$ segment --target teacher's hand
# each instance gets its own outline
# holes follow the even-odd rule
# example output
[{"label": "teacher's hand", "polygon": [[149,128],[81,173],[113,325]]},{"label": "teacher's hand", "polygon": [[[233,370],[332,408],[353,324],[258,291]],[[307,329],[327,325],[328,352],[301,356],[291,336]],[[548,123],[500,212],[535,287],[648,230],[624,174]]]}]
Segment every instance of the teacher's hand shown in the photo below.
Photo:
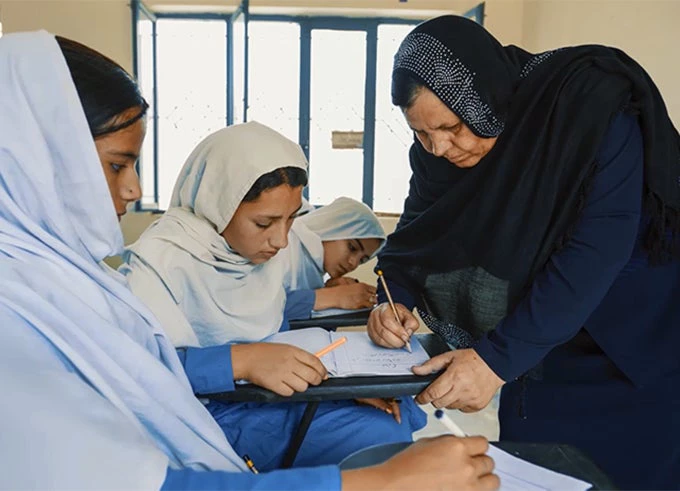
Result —
[{"label": "teacher's hand", "polygon": [[370,338],[377,345],[389,348],[402,348],[409,339],[412,334],[418,329],[419,324],[412,312],[402,305],[397,303],[395,306],[399,319],[398,323],[390,304],[385,302],[376,307],[370,314],[367,325],[367,331]]},{"label": "teacher's hand", "polygon": [[496,392],[505,382],[496,375],[473,349],[461,349],[447,352],[434,357],[422,365],[413,367],[413,372],[418,375],[426,375],[444,369],[446,370],[440,376],[415,398],[416,402],[420,404],[432,403],[436,408],[443,408],[458,409],[465,412],[476,412],[487,406]]}]

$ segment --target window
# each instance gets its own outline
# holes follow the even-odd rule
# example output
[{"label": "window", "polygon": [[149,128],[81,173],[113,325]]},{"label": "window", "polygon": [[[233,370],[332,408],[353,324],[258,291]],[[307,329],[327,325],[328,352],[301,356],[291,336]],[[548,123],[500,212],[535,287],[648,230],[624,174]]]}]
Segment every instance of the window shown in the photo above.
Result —
[{"label": "window", "polygon": [[274,22],[252,21],[249,24],[249,84],[248,119],[258,121],[278,131],[293,141],[298,141],[299,131],[300,69],[300,25],[292,22]]},{"label": "window", "polygon": [[[408,190],[410,171],[407,152],[414,139],[399,109],[392,106],[390,98],[390,79],[393,56],[404,37],[419,20],[379,18],[309,17],[249,14],[245,0],[233,14],[152,14],[137,0],[132,0],[137,62],[137,72],[143,93],[151,105],[148,128],[140,165],[143,190],[142,208],[165,209],[169,204],[175,179],[193,147],[208,134],[231,123],[254,120],[270,126],[301,145],[310,160],[309,186],[305,191],[313,205],[323,205],[340,195],[362,200],[377,211],[400,213]],[[464,15],[481,22],[485,12],[481,3]]]},{"label": "window", "polygon": [[226,126],[226,79],[227,51],[226,44],[227,24],[222,20],[158,19],[157,24],[158,108],[158,204],[161,209],[166,209],[169,204],[175,180],[191,151],[207,135]]},{"label": "window", "polygon": [[233,60],[230,66],[233,74],[230,80],[233,96],[233,111],[231,120],[234,124],[246,122],[247,118],[247,78],[246,74],[247,68],[247,40],[248,34],[247,15],[242,11],[235,13],[231,20],[231,40]]},{"label": "window", "polygon": [[392,61],[400,43],[413,27],[409,25],[382,25],[378,27],[377,60],[375,136],[374,199],[373,206],[375,210],[394,213],[402,213],[404,199],[407,195],[410,175],[408,152],[413,140],[413,134],[406,122],[399,108],[392,105],[390,92]]},{"label": "window", "polygon": [[137,77],[142,93],[149,104],[147,123],[147,136],[144,141],[140,158],[140,177],[143,194],[141,201],[142,206],[158,207],[158,186],[156,180],[157,165],[156,156],[156,116],[155,98],[156,90],[155,49],[156,23],[154,19],[142,13],[137,23]]},{"label": "window", "polygon": [[310,147],[309,200],[314,205],[328,204],[341,195],[347,196],[358,200],[362,200],[364,153],[364,148],[340,148],[333,144],[333,133],[338,131],[364,133],[366,46],[366,31],[314,30],[311,34],[311,76],[309,136]]}]

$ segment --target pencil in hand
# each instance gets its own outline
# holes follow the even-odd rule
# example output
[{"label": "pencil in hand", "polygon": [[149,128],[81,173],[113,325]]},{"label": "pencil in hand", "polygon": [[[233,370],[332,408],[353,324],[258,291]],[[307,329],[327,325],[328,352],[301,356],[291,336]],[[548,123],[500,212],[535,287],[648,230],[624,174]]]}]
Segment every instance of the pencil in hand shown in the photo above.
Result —
[{"label": "pencil in hand", "polygon": [[320,358],[328,353],[333,350],[337,348],[343,344],[347,341],[347,337],[343,336],[314,354],[317,358]]},{"label": "pencil in hand", "polygon": [[[397,323],[403,328],[397,311],[390,292],[384,277],[382,270],[376,270],[387,296],[388,301],[395,316]],[[405,347],[410,354],[412,351],[411,346],[408,337],[405,341]]]}]

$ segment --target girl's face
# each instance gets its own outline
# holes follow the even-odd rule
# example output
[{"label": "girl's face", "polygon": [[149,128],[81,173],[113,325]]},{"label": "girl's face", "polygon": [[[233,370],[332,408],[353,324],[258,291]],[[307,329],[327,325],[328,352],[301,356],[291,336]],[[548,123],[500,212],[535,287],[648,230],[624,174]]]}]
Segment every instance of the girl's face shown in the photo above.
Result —
[{"label": "girl's face", "polygon": [[413,103],[404,112],[407,122],[426,151],[438,157],[444,157],[451,163],[461,168],[474,167],[493,147],[497,138],[483,138],[474,134],[464,122],[441,101],[432,91],[423,87],[419,91]]},{"label": "girl's face", "polygon": [[256,200],[241,203],[225,230],[221,234],[231,248],[254,264],[260,264],[269,260],[281,249],[286,247],[288,243],[288,234],[294,219],[302,204],[302,186],[292,187],[287,184],[283,184],[263,191]]},{"label": "girl's face", "polygon": [[361,264],[365,263],[376,251],[382,242],[376,238],[363,238],[361,239],[347,239],[328,241],[323,241],[324,255],[324,270],[333,278],[340,277],[354,270]]},{"label": "girl's face", "polygon": [[[95,145],[119,221],[126,212],[127,205],[140,199],[142,193],[137,173],[135,168],[135,164],[139,157],[146,130],[144,118],[143,117],[130,126],[95,139]],[[122,112],[119,118],[123,121],[139,114],[140,108],[135,107]]]}]

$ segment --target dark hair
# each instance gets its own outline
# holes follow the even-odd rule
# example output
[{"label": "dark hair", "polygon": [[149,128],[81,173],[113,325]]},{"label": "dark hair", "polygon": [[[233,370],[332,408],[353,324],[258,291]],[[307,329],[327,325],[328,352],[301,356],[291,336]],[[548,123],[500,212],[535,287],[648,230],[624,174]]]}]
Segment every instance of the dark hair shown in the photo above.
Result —
[{"label": "dark hair", "polygon": [[242,202],[251,202],[257,200],[263,191],[275,188],[283,184],[287,184],[292,187],[306,186],[307,182],[307,174],[305,170],[297,167],[282,167],[268,173],[264,174],[257,179],[243,199]]},{"label": "dark hair", "polygon": [[396,70],[392,75],[391,95],[393,104],[403,109],[408,109],[413,104],[421,89],[425,87],[425,84],[409,72],[402,70]]},{"label": "dark hair", "polygon": [[[134,79],[117,63],[100,53],[84,45],[72,40],[56,36],[56,40],[63,54],[69,69],[85,114],[92,136],[96,138],[119,130],[131,125],[144,116],[148,108],[148,104],[142,96],[138,86]],[[122,121],[120,115],[127,110],[136,107],[140,109],[139,114]]]}]

